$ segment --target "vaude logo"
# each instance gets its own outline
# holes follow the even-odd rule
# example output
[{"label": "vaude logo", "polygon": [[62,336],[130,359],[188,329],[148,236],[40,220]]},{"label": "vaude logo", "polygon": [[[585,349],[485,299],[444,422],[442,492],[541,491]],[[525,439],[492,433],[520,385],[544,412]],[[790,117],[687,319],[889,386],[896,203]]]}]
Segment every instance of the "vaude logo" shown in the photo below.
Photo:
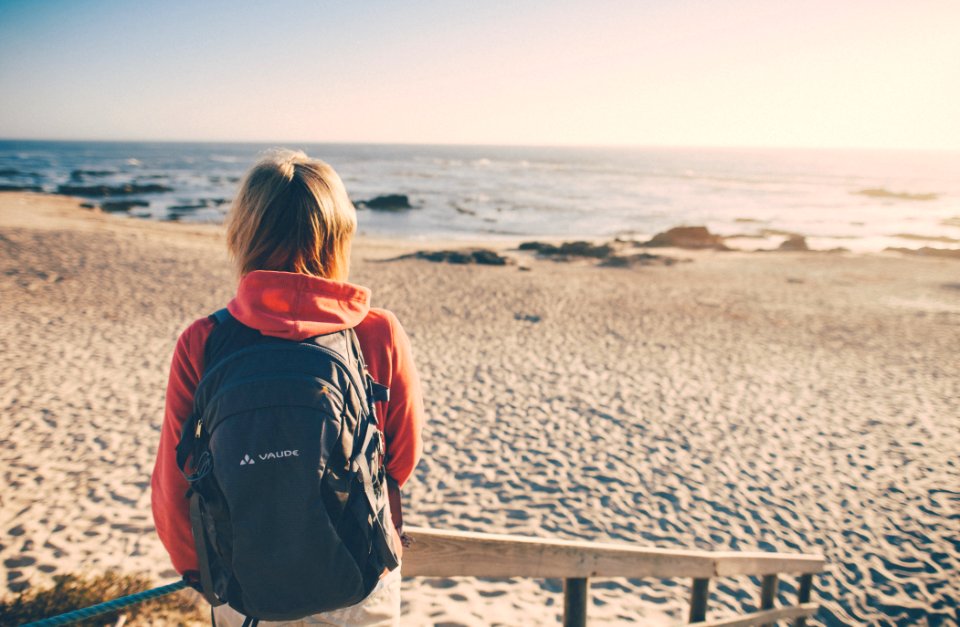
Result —
[{"label": "vaude logo", "polygon": [[[281,450],[259,454],[257,456],[261,461],[272,460],[299,456],[299,450]],[[249,454],[245,454],[243,458],[240,462],[240,465],[245,465],[256,464],[255,460],[251,458]]]}]

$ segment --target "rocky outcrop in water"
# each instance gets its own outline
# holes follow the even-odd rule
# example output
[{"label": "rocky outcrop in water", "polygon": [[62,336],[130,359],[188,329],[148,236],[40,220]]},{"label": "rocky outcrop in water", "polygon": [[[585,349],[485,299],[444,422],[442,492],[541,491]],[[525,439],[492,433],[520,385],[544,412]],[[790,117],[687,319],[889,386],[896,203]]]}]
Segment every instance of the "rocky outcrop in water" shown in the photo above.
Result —
[{"label": "rocky outcrop in water", "polygon": [[20,177],[41,178],[41,175],[37,174],[37,173],[21,171],[14,168],[2,168],[0,171],[0,176],[9,177]]},{"label": "rocky outcrop in water", "polygon": [[175,205],[168,207],[168,211],[172,213],[190,213],[199,209],[203,209],[208,206],[205,202],[200,204],[195,204]]},{"label": "rocky outcrop in water", "polygon": [[800,235],[792,235],[782,242],[778,248],[781,251],[808,251],[810,250],[804,236]]},{"label": "rocky outcrop in water", "polygon": [[70,177],[71,181],[79,181],[86,177],[101,177],[115,174],[115,171],[105,170],[90,170],[76,169],[71,172]]},{"label": "rocky outcrop in water", "polygon": [[100,203],[100,210],[111,213],[117,213],[126,212],[135,207],[148,207],[150,202],[139,200],[120,200],[118,201],[104,201]]},{"label": "rocky outcrop in water", "polygon": [[150,183],[150,184],[127,183],[120,185],[113,186],[107,185],[94,185],[90,186],[66,184],[58,186],[57,193],[65,195],[81,196],[86,197],[105,197],[129,195],[157,193],[172,191],[172,188],[163,185]]},{"label": "rocky outcrop in water", "polygon": [[38,192],[42,191],[42,187],[35,185],[27,185],[5,184],[0,184],[0,191],[27,191]]},{"label": "rocky outcrop in water", "polygon": [[380,195],[368,200],[360,200],[355,203],[357,206],[375,210],[391,211],[411,209],[413,208],[407,195],[403,194],[390,194],[386,195]]}]

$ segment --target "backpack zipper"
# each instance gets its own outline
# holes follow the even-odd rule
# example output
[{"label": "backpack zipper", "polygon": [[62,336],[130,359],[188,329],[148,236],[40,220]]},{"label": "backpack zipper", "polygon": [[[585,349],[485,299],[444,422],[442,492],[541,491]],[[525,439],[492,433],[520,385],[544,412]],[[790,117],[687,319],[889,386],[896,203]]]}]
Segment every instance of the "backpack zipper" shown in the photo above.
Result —
[{"label": "backpack zipper", "polygon": [[[323,395],[334,398],[338,401],[338,405],[342,408],[345,403],[344,399],[337,389],[328,385],[324,379],[307,375],[284,376],[280,375],[263,376],[255,376],[245,377],[231,383],[230,385],[219,390],[214,395],[206,404],[204,410],[225,394],[238,387],[257,381],[284,380],[295,379],[304,380],[321,384]],[[199,439],[203,431],[203,413],[198,419],[194,434],[195,438]]]}]

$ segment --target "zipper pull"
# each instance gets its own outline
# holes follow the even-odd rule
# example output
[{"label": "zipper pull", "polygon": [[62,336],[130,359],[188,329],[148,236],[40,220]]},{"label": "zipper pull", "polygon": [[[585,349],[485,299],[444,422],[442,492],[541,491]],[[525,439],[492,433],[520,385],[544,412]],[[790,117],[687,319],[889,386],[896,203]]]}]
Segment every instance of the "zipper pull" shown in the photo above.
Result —
[{"label": "zipper pull", "polygon": [[202,418],[198,419],[197,424],[195,430],[195,438],[200,438],[202,429]]}]

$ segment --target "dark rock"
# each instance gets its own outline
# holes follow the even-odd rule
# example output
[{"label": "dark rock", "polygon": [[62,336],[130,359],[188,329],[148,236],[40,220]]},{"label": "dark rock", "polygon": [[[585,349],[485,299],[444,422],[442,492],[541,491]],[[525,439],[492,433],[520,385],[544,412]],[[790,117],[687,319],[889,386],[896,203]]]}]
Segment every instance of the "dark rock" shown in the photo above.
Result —
[{"label": "dark rock", "polygon": [[138,207],[148,207],[150,202],[138,200],[121,200],[119,201],[104,201],[100,203],[100,207],[103,211],[113,213],[129,211],[131,208]]},{"label": "dark rock", "polygon": [[604,267],[627,268],[641,266],[670,266],[681,261],[675,258],[647,253],[636,253],[638,254],[620,255],[613,255],[603,261],[600,265]]},{"label": "dark rock", "polygon": [[87,186],[66,184],[58,186],[57,193],[66,195],[70,195],[92,197],[104,197],[153,193],[158,193],[172,191],[172,188],[163,185],[153,184],[126,183],[118,186],[100,185]]},{"label": "dark rock", "polygon": [[90,203],[86,202],[84,203],[80,203],[80,207],[86,209],[96,209],[97,205],[93,203]]},{"label": "dark rock", "polygon": [[399,259],[412,258],[422,259],[434,262],[442,262],[454,264],[470,264],[504,266],[510,264],[511,260],[498,254],[494,251],[486,249],[466,249],[462,250],[419,251],[411,255],[405,255]]},{"label": "dark rock", "polygon": [[357,205],[363,206],[375,210],[385,210],[389,211],[398,210],[411,209],[412,206],[407,195],[403,194],[390,194],[386,195],[381,195],[371,199],[358,201]]},{"label": "dark rock", "polygon": [[43,190],[40,186],[32,185],[22,185],[4,184],[0,184],[0,191],[26,191],[39,192]]},{"label": "dark rock", "polygon": [[498,266],[507,265],[508,259],[491,250],[485,249],[477,249],[472,252],[472,257],[477,264],[486,265],[496,265]]},{"label": "dark rock", "polygon": [[115,171],[103,170],[86,170],[78,169],[72,171],[70,175],[71,180],[78,181],[85,177],[101,177],[115,174]]},{"label": "dark rock", "polygon": [[595,244],[585,241],[564,242],[558,246],[552,244],[533,241],[521,243],[518,248],[523,251],[532,250],[543,256],[584,257],[602,259],[609,257],[615,251],[611,244]]},{"label": "dark rock", "polygon": [[665,232],[656,234],[652,239],[640,245],[650,247],[672,247],[692,249],[704,249],[729,250],[721,236],[710,233],[706,227],[700,226],[674,227]]},{"label": "dark rock", "polygon": [[201,204],[196,204],[176,205],[168,207],[168,211],[172,213],[187,213],[192,212],[198,209],[202,209],[208,206],[206,203]]},{"label": "dark rock", "polygon": [[559,254],[564,255],[587,257],[601,259],[609,257],[613,251],[613,247],[609,244],[602,244],[596,245],[586,241],[575,241],[573,242],[566,242],[560,245],[559,250]]},{"label": "dark rock", "polygon": [[804,237],[800,235],[794,235],[789,237],[779,245],[778,250],[783,251],[808,251],[810,250]]},{"label": "dark rock", "polygon": [[421,258],[436,262],[446,262],[454,264],[469,264],[473,262],[473,258],[471,254],[460,251],[434,251],[420,255]]}]

